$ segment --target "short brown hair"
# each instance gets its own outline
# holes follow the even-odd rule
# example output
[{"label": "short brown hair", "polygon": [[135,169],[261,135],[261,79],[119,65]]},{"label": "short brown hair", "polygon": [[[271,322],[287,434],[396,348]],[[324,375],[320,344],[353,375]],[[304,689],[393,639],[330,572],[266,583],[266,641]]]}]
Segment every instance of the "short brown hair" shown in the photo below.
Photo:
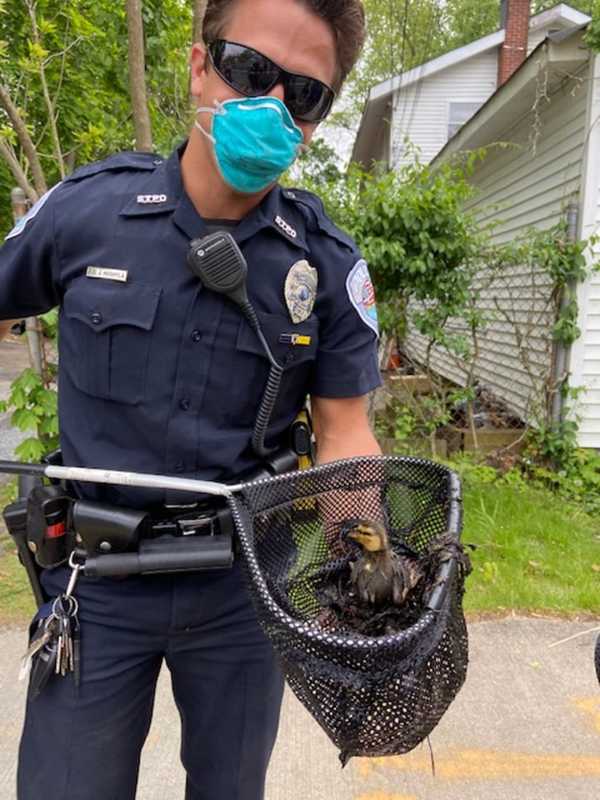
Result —
[{"label": "short brown hair", "polygon": [[[329,24],[335,35],[337,47],[338,75],[333,88],[338,92],[358,59],[366,37],[365,15],[362,0],[297,0]],[[206,44],[222,37],[231,11],[238,0],[208,0],[203,26],[203,37]]]}]

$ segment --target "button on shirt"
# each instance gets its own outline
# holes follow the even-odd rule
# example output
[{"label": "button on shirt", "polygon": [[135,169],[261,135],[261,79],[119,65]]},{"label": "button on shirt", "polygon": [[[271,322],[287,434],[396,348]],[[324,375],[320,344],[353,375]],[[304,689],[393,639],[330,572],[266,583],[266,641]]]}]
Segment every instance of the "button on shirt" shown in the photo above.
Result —
[{"label": "button on shirt", "polygon": [[[203,288],[186,263],[190,241],[209,232],[183,189],[180,168],[180,148],[166,161],[142,153],[123,153],[80,169],[56,187],[7,238],[0,252],[0,319],[31,316],[59,305],[59,416],[61,445],[65,464],[195,477],[222,481],[232,480],[260,463],[251,446],[252,431],[270,368],[260,340],[231,301]],[[248,262],[248,293],[275,358],[285,367],[281,390],[268,432],[267,445],[285,442],[285,434],[308,394],[337,399],[365,394],[380,384],[375,333],[353,305],[345,282],[360,258],[354,243],[328,220],[318,199],[309,193],[276,187],[231,232]],[[318,273],[318,291],[312,312],[304,322],[293,323],[286,303],[285,282],[291,267],[304,258]],[[174,498],[157,491],[83,484],[77,487],[81,496],[140,507]],[[303,346],[294,345],[292,334],[301,334]]]}]

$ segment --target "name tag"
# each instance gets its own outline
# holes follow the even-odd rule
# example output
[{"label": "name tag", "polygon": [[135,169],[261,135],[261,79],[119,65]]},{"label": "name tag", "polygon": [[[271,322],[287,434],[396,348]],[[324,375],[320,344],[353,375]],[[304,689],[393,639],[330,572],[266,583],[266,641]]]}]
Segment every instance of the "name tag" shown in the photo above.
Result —
[{"label": "name tag", "polygon": [[128,276],[128,271],[101,267],[89,266],[86,271],[86,276],[92,278],[118,281],[121,282],[127,282]]}]

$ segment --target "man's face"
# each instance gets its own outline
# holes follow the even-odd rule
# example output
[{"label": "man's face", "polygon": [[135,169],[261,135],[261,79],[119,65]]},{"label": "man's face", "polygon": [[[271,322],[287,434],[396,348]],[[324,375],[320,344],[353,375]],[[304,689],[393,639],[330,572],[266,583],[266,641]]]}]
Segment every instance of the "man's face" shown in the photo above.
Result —
[{"label": "man's face", "polygon": [[[333,85],[337,69],[335,37],[328,24],[297,0],[239,0],[232,7],[222,38],[248,46],[260,52],[288,71],[316,78],[329,86]],[[191,92],[197,98],[199,106],[213,107],[214,100],[223,101],[244,96],[238,94],[225,83],[212,68],[203,46],[196,44],[192,51],[191,67],[192,71]],[[303,131],[305,143],[309,143],[318,124],[305,122],[295,119],[296,124]],[[268,94],[284,101],[284,88],[279,83]]]}]

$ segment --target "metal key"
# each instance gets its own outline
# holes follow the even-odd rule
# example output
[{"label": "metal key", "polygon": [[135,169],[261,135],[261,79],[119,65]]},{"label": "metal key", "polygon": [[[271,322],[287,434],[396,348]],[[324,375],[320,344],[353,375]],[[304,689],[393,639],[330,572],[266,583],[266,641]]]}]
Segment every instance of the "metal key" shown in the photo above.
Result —
[{"label": "metal key", "polygon": [[65,593],[56,598],[51,611],[58,621],[58,638],[57,657],[55,667],[56,674],[64,676],[69,672],[74,671],[74,650],[72,633],[78,610],[78,602],[72,594],[78,577],[81,566],[74,563],[71,558],[72,573]]},{"label": "metal key", "polygon": [[40,623],[32,638],[28,648],[22,658],[19,675],[20,682],[29,676],[33,659],[40,650],[48,643],[52,636],[52,632],[43,624],[43,620],[40,620]]},{"label": "metal key", "polygon": [[72,571],[66,591],[54,600],[51,613],[43,623],[43,630],[38,629],[26,655],[29,659],[31,670],[30,688],[31,698],[35,699],[41,692],[52,674],[65,676],[70,672],[74,672],[75,684],[79,684],[79,640],[78,603],[73,593],[81,567],[73,562],[73,556],[69,562]]},{"label": "metal key", "polygon": [[31,671],[29,689],[29,695],[32,700],[36,699],[48,682],[51,676],[55,673],[58,650],[58,620],[52,613],[44,622],[45,631],[44,636],[48,633],[45,644],[39,648],[35,654],[31,659]]}]

